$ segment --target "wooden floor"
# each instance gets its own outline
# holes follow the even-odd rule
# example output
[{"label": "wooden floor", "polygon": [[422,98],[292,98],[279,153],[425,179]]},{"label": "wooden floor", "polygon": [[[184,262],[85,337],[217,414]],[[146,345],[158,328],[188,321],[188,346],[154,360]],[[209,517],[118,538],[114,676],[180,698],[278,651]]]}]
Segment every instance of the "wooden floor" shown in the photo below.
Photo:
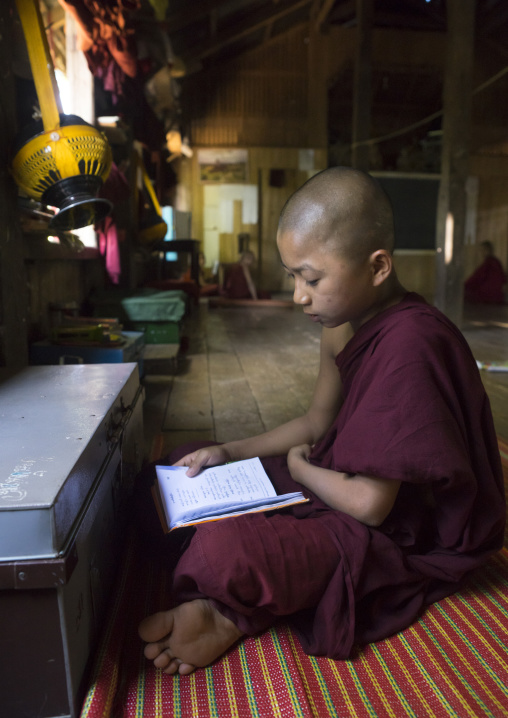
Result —
[{"label": "wooden floor", "polygon": [[[508,361],[508,306],[466,307],[464,324],[462,329],[476,359],[482,361]],[[491,403],[497,435],[508,441],[508,373],[496,373],[482,371],[482,377]]]},{"label": "wooden floor", "polygon": [[[175,359],[145,360],[145,431],[148,456],[164,454],[172,448],[188,441],[201,439],[223,441],[245,437],[270,429],[304,412],[312,395],[319,359],[320,327],[309,320],[299,308],[210,308],[204,300],[186,320],[183,333],[189,346],[175,370]],[[508,361],[508,306],[502,307],[466,308],[463,331],[476,359],[483,361]],[[491,402],[498,435],[508,439],[508,374],[481,372]]]}]

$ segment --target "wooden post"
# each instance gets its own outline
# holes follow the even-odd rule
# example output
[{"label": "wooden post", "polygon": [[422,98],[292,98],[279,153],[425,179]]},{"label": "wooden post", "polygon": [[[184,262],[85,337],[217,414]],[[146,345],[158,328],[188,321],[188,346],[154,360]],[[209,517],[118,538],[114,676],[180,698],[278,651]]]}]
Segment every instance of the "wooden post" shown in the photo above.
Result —
[{"label": "wooden post", "polygon": [[12,71],[13,41],[14,35],[12,22],[15,12],[12,0],[0,3],[0,89],[2,100],[2,111],[0,115],[0,365],[14,370],[28,365],[28,330],[27,326],[28,304],[27,278],[24,262],[23,244],[17,211],[17,201],[18,191],[9,171],[9,166],[12,160],[12,146],[16,131],[15,92],[14,79]]},{"label": "wooden post", "polygon": [[258,220],[257,251],[257,267],[256,282],[258,287],[261,287],[263,272],[263,170],[260,166],[257,171],[257,206]]},{"label": "wooden post", "polygon": [[474,44],[475,0],[447,0],[448,28],[447,51],[444,88],[443,140],[441,166],[441,178],[438,201],[436,235],[436,292],[435,303],[456,325],[461,326],[463,313],[464,248],[466,224],[466,185],[469,167],[469,147],[470,141]]},{"label": "wooden post", "polygon": [[365,171],[369,170],[369,146],[365,144],[356,144],[369,139],[371,130],[372,79],[372,43],[374,12],[374,0],[357,0],[357,28],[354,85],[352,129],[352,166]]}]

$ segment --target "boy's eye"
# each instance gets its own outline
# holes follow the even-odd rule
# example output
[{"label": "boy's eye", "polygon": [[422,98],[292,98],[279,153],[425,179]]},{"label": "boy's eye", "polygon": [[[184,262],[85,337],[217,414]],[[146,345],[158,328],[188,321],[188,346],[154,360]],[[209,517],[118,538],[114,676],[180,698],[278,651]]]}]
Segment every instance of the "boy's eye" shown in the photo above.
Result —
[{"label": "boy's eye", "polygon": [[288,278],[294,279],[294,274],[291,273],[287,271],[285,273]]},{"label": "boy's eye", "polygon": [[306,283],[307,285],[312,286],[316,286],[319,280],[317,279],[313,279],[315,280],[307,280]]}]

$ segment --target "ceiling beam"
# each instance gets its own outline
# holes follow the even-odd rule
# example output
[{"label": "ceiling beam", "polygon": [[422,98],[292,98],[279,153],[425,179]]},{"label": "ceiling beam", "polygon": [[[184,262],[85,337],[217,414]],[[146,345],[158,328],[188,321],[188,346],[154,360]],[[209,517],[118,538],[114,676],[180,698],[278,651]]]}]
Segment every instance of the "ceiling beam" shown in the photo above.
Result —
[{"label": "ceiling beam", "polygon": [[262,19],[255,21],[247,27],[242,27],[246,20],[241,21],[237,29],[229,32],[223,32],[218,35],[217,41],[207,43],[203,46],[199,47],[190,48],[188,52],[184,54],[184,59],[202,60],[218,52],[228,46],[252,34],[282,18],[311,3],[311,0],[298,0],[297,2],[293,2],[285,8],[271,13]]},{"label": "ceiling beam", "polygon": [[321,32],[323,26],[327,23],[329,15],[335,4],[335,0],[324,0],[320,8],[317,13],[314,23],[316,33],[317,32]]},{"label": "ceiling beam", "polygon": [[205,18],[214,11],[217,12],[221,5],[226,5],[226,0],[193,0],[192,2],[188,2],[185,9],[170,13],[164,20],[157,23],[170,34],[178,32],[187,26]]},{"label": "ceiling beam", "polygon": [[333,8],[333,12],[330,13],[331,15],[330,21],[335,24],[341,24],[345,21],[349,21],[353,18],[356,22],[356,0],[348,0]]}]

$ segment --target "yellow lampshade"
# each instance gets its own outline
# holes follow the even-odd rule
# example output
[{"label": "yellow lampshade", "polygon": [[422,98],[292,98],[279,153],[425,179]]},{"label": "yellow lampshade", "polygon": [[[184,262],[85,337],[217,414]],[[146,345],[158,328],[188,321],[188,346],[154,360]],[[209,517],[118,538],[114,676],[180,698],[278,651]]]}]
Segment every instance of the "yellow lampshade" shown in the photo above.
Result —
[{"label": "yellow lampshade", "polygon": [[63,231],[80,228],[98,222],[108,214],[112,204],[104,199],[95,197],[109,173],[112,162],[112,153],[106,138],[101,132],[76,115],[63,115],[53,66],[38,0],[16,0],[16,5],[25,37],[33,77],[43,120],[24,129],[16,144],[16,151],[12,169],[14,178],[19,187],[30,197],[59,210],[49,223],[50,228]]},{"label": "yellow lampshade", "polygon": [[41,125],[35,129],[30,127],[22,134],[29,139],[19,138],[17,143],[19,147],[13,161],[12,170],[16,183],[28,196],[47,205],[56,207],[60,210],[51,221],[49,226],[61,230],[75,229],[101,221],[109,212],[112,206],[109,201],[95,196],[110,172],[112,161],[111,149],[104,135],[79,117],[70,115],[60,115],[60,126],[51,130],[37,132]]}]

